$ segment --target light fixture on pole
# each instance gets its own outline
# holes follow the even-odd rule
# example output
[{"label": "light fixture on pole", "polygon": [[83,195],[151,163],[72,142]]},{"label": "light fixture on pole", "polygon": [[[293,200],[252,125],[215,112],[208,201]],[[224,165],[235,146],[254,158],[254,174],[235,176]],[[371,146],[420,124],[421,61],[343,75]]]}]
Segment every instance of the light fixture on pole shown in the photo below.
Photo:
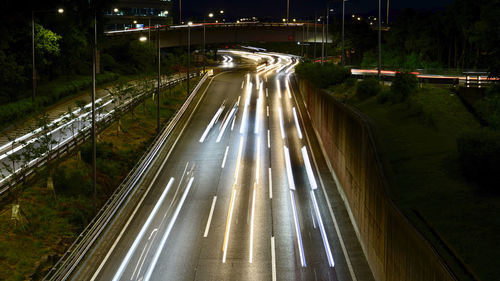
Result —
[{"label": "light fixture on pole", "polygon": [[160,97],[161,77],[161,67],[160,38],[160,29],[158,26],[157,31],[157,62],[158,72],[157,91],[157,132],[159,135],[160,131]]},{"label": "light fixture on pole", "polygon": [[190,30],[193,23],[191,21],[189,22],[188,23],[188,39],[187,58],[187,97],[189,97],[190,93]]}]

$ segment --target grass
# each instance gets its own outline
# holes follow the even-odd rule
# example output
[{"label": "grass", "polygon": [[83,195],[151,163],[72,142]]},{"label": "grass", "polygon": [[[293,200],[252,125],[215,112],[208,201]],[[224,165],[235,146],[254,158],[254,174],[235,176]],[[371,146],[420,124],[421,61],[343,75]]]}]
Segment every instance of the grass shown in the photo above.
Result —
[{"label": "grass", "polygon": [[[11,205],[0,207],[0,280],[14,280],[41,279],[46,271],[52,266],[92,218],[92,194],[90,182],[91,166],[74,154],[62,160],[53,171],[54,183],[56,187],[56,194],[46,188],[47,171],[43,171],[39,177],[32,182],[24,186],[18,196],[17,201],[22,211],[22,220],[17,226],[11,218]],[[98,166],[98,206],[102,206],[135,163],[139,159],[153,139],[156,134],[156,102],[147,97],[145,105],[141,104],[136,107],[133,114],[127,113],[123,115],[121,125],[123,130],[117,134],[117,121],[101,133],[99,145],[103,145],[108,149],[106,156],[97,158]],[[162,93],[161,114],[162,123],[168,120],[183,103],[186,95],[185,85],[177,85],[170,94],[169,90]],[[65,177],[61,176],[62,171],[71,176]],[[192,88],[197,84],[192,82]],[[196,77],[195,82],[200,79]]]},{"label": "grass", "polygon": [[[387,158],[392,170],[395,183],[391,188],[391,193],[396,204],[422,233],[435,245],[441,248],[444,241],[476,275],[481,280],[495,280],[500,274],[497,257],[499,248],[497,239],[500,232],[500,198],[480,191],[464,181],[459,168],[456,140],[463,132],[479,128],[479,124],[460,102],[459,98],[446,89],[430,86],[426,86],[406,102],[398,104],[381,104],[376,101],[376,97],[361,102],[351,98],[349,102],[373,119],[377,125]],[[442,241],[431,234],[431,228],[441,237]],[[446,258],[452,258],[448,253],[442,253]]]}]

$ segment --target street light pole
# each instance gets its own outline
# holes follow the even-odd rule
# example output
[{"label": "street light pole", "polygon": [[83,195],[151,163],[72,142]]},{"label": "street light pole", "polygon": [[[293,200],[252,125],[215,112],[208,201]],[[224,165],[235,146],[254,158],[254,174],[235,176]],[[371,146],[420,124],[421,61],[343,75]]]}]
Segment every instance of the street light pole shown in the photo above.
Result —
[{"label": "street light pole", "polygon": [[157,132],[159,135],[160,131],[160,97],[161,77],[161,69],[160,42],[160,28],[157,28],[157,53],[158,57],[157,60],[158,66],[157,64],[158,69],[158,73],[157,98]]},{"label": "street light pole", "polygon": [[289,0],[287,0],[287,14],[286,21],[288,24],[289,20]]},{"label": "street light pole", "polygon": [[94,215],[98,214],[97,213],[97,198],[96,175],[96,114],[95,110],[96,88],[96,67],[97,45],[97,34],[96,13],[94,9],[94,29],[92,59],[92,65],[93,63],[92,72],[92,126],[91,130],[92,138],[92,170],[93,170],[92,174],[93,196],[93,205]]},{"label": "street light pole", "polygon": [[341,57],[342,65],[345,65],[345,58],[344,35],[345,16],[345,0],[342,0],[342,55]]},{"label": "street light pole", "polygon": [[323,19],[322,24],[322,43],[321,60],[321,64],[325,63],[324,62],[324,58],[325,58],[324,54],[325,50],[325,22]]},{"label": "street light pole", "polygon": [[378,0],[378,78],[380,82],[381,70],[381,0]]},{"label": "street light pole", "polygon": [[189,22],[188,25],[188,40],[187,57],[187,97],[189,97],[190,93],[190,34],[191,22]]},{"label": "street light pole", "polygon": [[35,42],[34,35],[35,31],[34,24],[34,11],[32,11],[32,25],[31,23],[32,31],[32,77],[33,83],[32,96],[32,101],[34,101],[36,94],[36,76],[35,57]]},{"label": "street light pole", "polygon": [[205,73],[206,69],[206,47],[205,49],[206,43],[206,26],[205,21],[204,19],[203,28],[203,73]]},{"label": "street light pole", "polygon": [[317,16],[315,13],[314,24],[314,42],[313,59],[317,58],[316,57],[316,51],[317,35]]},{"label": "street light pole", "polygon": [[[327,4],[327,8],[326,13],[327,11],[326,24],[326,45],[328,48],[328,37],[329,21],[329,15],[330,13],[329,4]],[[327,51],[327,47],[325,50],[325,57],[328,57]]]},{"label": "street light pole", "polygon": [[182,0],[179,0],[179,24],[182,24],[182,12],[181,14],[182,8]]}]

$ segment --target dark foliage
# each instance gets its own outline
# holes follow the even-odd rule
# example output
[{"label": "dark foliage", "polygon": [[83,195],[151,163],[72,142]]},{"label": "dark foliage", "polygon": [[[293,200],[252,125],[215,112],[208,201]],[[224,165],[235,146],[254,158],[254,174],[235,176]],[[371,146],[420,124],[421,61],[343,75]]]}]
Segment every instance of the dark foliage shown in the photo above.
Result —
[{"label": "dark foliage", "polygon": [[474,182],[480,187],[485,189],[499,191],[498,176],[500,173],[500,132],[492,131],[487,129],[479,131],[463,134],[457,141],[460,165],[463,174],[467,180]]},{"label": "dark foliage", "polygon": [[380,93],[381,89],[379,82],[377,79],[367,79],[357,83],[356,90],[356,95],[358,99],[363,100],[377,95]]},{"label": "dark foliage", "polygon": [[336,64],[326,63],[322,65],[321,64],[307,63],[301,63],[296,68],[296,72],[299,77],[308,80],[313,83],[317,87],[326,89],[331,86],[340,84],[345,82],[351,75],[350,70],[342,66]]}]

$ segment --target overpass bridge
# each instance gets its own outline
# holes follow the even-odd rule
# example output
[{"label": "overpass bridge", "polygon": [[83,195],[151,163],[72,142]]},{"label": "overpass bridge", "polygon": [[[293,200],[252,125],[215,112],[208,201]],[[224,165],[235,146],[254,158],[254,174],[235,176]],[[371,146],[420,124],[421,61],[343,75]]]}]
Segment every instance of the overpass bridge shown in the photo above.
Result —
[{"label": "overpass bridge", "polygon": [[[206,23],[196,23],[191,25],[166,26],[156,27],[147,27],[139,29],[131,29],[119,31],[113,31],[105,32],[105,35],[110,37],[119,36],[128,36],[131,38],[139,40],[140,37],[147,36],[152,40],[156,40],[159,32],[160,36],[160,48],[183,46],[188,45],[188,35],[190,32],[190,41],[192,45],[202,45],[205,37],[205,44],[245,43],[281,42],[300,43],[322,43],[322,25],[311,23]],[[330,35],[327,42],[333,42]]]}]

